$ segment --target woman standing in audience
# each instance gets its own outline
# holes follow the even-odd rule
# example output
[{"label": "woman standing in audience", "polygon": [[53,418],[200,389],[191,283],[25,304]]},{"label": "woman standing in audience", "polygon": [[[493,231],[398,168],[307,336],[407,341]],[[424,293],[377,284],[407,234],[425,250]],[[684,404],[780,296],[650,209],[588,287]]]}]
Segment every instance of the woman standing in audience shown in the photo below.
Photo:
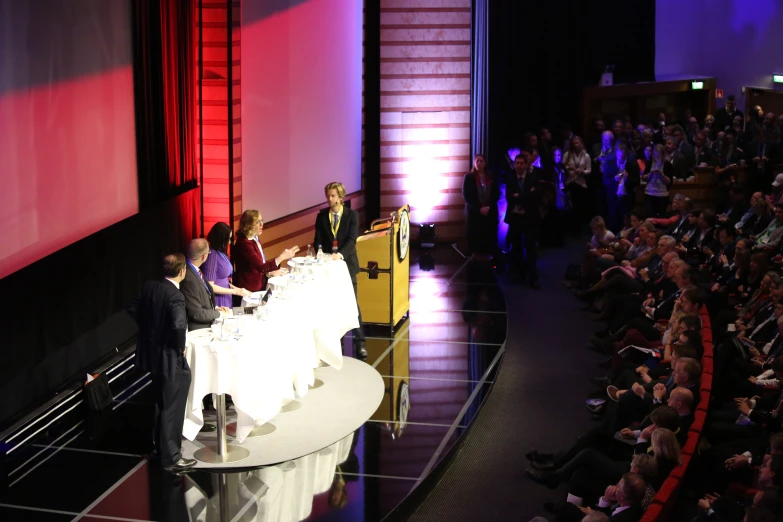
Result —
[{"label": "woman standing in audience", "polygon": [[580,137],[574,136],[571,142],[570,149],[565,153],[563,161],[567,176],[565,183],[566,190],[570,197],[574,213],[578,220],[577,225],[580,226],[587,222],[591,212],[589,195],[587,185],[587,178],[591,173],[591,159],[584,149],[584,143]]},{"label": "woman standing in audience", "polygon": [[487,254],[494,254],[497,250],[498,203],[500,196],[500,190],[498,185],[486,169],[486,160],[483,154],[476,154],[471,171],[464,176],[462,192],[465,203],[465,214],[469,249],[470,253]]},{"label": "woman standing in audience", "polygon": [[644,147],[642,155],[637,156],[637,163],[639,167],[640,176],[647,174],[649,174],[652,163],[652,157],[654,145],[651,144]]},{"label": "woman standing in audience", "polygon": [[561,211],[566,211],[571,209],[571,203],[569,195],[566,191],[566,184],[568,180],[568,173],[564,165],[562,149],[559,147],[555,147],[552,153],[553,157],[553,161],[551,168],[550,178],[554,182],[556,189],[556,206]]},{"label": "woman standing in audience", "polygon": [[668,205],[669,197],[668,186],[671,184],[673,172],[673,166],[671,162],[665,160],[664,155],[664,147],[659,144],[653,148],[651,161],[641,177],[642,181],[646,182],[645,193],[646,212],[648,217],[655,218],[663,216]]},{"label": "woman standing in audience", "polygon": [[232,307],[232,296],[250,296],[250,291],[234,286],[230,281],[233,271],[233,267],[228,255],[228,246],[231,242],[233,234],[228,224],[220,222],[213,225],[207,237],[210,247],[210,253],[201,268],[204,278],[211,286],[214,294],[216,306]]},{"label": "woman standing in audience", "polygon": [[252,292],[264,289],[267,277],[272,276],[283,275],[288,271],[280,265],[295,255],[300,249],[296,246],[286,249],[275,259],[267,260],[259,239],[263,231],[263,220],[258,210],[245,210],[241,218],[239,229],[236,235],[236,241],[232,252],[236,270],[233,283]]}]

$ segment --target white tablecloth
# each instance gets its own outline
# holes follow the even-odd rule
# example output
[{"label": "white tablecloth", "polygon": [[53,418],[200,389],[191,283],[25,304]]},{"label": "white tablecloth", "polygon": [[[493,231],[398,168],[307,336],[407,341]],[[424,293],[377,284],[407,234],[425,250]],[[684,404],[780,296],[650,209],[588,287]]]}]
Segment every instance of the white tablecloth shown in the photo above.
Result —
[{"label": "white tablecloth", "polygon": [[[226,475],[228,513],[230,520],[261,522],[296,522],[306,519],[312,514],[314,496],[329,491],[337,471],[337,467],[349,458],[354,433],[315,453],[294,460],[248,472],[231,473]],[[214,495],[209,499],[194,482],[189,482],[185,495],[186,502],[192,521],[205,521],[219,518],[221,502],[217,476],[213,473]]]},{"label": "white tablecloth", "polygon": [[244,317],[240,336],[224,341],[214,339],[210,328],[188,332],[186,356],[192,372],[192,380],[188,398],[183,435],[193,441],[204,423],[201,407],[202,398],[210,393],[231,395],[237,415],[236,441],[242,443],[254,426],[267,422],[278,413],[283,403],[305,395],[314,378],[313,370],[323,361],[339,370],[342,366],[341,337],[349,330],[358,326],[358,311],[348,270],[344,262],[336,261],[313,267],[313,278],[303,283],[292,284],[284,300],[274,296],[267,305],[269,312],[266,321],[257,321],[251,316]]}]

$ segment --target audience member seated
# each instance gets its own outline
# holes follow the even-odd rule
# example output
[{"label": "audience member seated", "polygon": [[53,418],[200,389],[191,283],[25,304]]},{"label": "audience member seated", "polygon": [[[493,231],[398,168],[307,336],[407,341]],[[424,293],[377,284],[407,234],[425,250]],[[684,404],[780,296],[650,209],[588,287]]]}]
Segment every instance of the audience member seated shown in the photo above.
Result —
[{"label": "audience member seated", "polygon": [[215,320],[226,316],[231,310],[227,307],[216,307],[213,289],[203,277],[200,268],[206,260],[210,252],[209,243],[204,239],[193,239],[188,245],[186,253],[186,276],[180,283],[180,290],[184,294],[189,331],[193,331],[198,329],[209,328]]},{"label": "audience member seated", "polygon": [[285,250],[274,259],[268,261],[260,243],[260,237],[263,232],[263,220],[258,210],[245,210],[242,215],[233,251],[233,260],[236,266],[236,273],[234,277],[234,284],[253,292],[265,289],[267,277],[286,274],[287,270],[281,266],[283,262],[295,256],[299,249],[297,246]]}]

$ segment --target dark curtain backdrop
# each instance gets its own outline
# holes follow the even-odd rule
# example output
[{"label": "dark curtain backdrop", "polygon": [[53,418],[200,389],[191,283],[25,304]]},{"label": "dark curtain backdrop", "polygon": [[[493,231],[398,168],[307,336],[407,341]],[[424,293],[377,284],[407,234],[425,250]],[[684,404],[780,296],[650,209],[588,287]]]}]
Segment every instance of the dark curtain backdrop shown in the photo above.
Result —
[{"label": "dark curtain backdrop", "polygon": [[136,127],[139,173],[139,201],[142,208],[198,186],[195,149],[195,85],[194,0],[133,0],[134,18],[134,88],[136,99]]},{"label": "dark curtain backdrop", "polygon": [[622,1],[618,0],[606,0],[599,2],[575,1],[545,2],[493,2],[490,14],[489,98],[493,102],[489,105],[490,163],[496,166],[502,164],[507,147],[521,144],[521,138],[525,131],[536,131],[543,125],[557,130],[562,122],[567,121],[577,130],[581,125],[581,93],[584,86],[597,85],[607,64],[615,64],[614,83],[625,83],[654,80],[655,27],[655,0]]},{"label": "dark curtain backdrop", "polygon": [[[161,277],[161,258],[168,253],[182,251],[187,240],[200,235],[201,200],[195,165],[194,136],[194,81],[193,0],[134,0],[134,79],[139,199],[140,213],[106,228],[0,280],[0,291],[4,297],[3,316],[8,324],[3,331],[3,363],[0,367],[0,426],[9,424],[27,408],[51,397],[55,391],[96,366],[97,362],[136,336],[136,327],[124,311],[124,307],[137,293],[145,279]],[[66,215],[51,219],[67,219]]]}]

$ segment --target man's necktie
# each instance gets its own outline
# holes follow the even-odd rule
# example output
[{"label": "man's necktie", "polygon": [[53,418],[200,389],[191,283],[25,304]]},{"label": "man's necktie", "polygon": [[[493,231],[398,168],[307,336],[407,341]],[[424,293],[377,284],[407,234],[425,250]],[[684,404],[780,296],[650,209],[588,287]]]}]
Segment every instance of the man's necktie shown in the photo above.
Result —
[{"label": "man's necktie", "polygon": [[197,271],[202,281],[202,282],[207,290],[207,292],[211,294],[211,289],[204,279],[202,271],[199,269],[201,268],[197,268]]},{"label": "man's necktie", "polygon": [[339,213],[333,213],[332,220],[332,230],[336,235],[337,226],[338,228],[339,218]]}]

